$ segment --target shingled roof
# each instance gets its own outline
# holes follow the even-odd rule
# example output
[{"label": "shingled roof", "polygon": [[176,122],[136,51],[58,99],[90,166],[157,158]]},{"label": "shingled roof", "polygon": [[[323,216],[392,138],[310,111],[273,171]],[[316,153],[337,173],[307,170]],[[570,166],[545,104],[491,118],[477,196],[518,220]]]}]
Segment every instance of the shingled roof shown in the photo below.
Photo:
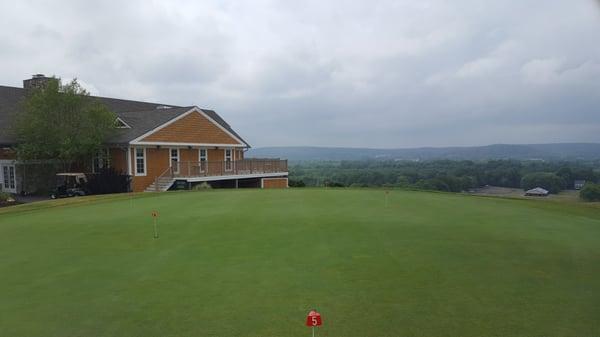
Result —
[{"label": "shingled roof", "polygon": [[[98,99],[111,110],[116,113],[118,117],[126,123],[131,128],[118,129],[115,135],[107,142],[111,144],[125,144],[149,131],[154,129],[174,118],[194,108],[194,106],[189,106],[185,107],[166,104],[136,101],[104,97],[92,96],[91,97]],[[15,137],[10,131],[8,126],[12,125],[15,115],[19,112],[19,107],[25,96],[25,89],[16,87],[0,86],[0,146],[12,145],[16,142]],[[213,110],[200,109],[207,115],[222,127],[242,141],[247,147],[251,146],[241,137]]]},{"label": "shingled roof", "polygon": [[11,131],[10,125],[12,125],[14,118],[14,116],[18,110],[20,102],[23,98],[23,93],[24,89],[4,86],[0,86],[0,146],[5,145],[10,145],[15,143],[15,138]]},{"label": "shingled roof", "polygon": [[130,128],[119,129],[110,141],[110,143],[119,144],[125,144],[149,131],[154,129],[188,111],[194,107],[173,107],[175,108],[163,109],[157,109],[138,111],[133,111],[117,112],[118,117],[127,124]]}]

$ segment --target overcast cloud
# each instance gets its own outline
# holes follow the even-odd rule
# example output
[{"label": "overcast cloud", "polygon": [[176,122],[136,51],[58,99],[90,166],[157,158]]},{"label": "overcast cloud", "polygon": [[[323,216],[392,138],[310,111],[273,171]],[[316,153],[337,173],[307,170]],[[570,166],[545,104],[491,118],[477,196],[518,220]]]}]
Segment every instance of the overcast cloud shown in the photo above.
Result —
[{"label": "overcast cloud", "polygon": [[77,77],[93,94],[215,109],[254,146],[305,145],[371,147],[397,147],[492,144],[497,143],[600,142],[600,7],[595,0],[498,0],[316,1],[6,1],[0,3],[0,84],[15,86],[35,72],[67,78]]}]

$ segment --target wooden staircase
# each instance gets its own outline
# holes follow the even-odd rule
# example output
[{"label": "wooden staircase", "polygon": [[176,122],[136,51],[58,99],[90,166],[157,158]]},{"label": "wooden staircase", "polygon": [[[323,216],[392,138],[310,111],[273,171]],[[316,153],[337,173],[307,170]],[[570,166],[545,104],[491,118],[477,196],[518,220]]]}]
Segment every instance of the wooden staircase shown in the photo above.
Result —
[{"label": "wooden staircase", "polygon": [[145,192],[162,192],[166,191],[172,186],[175,181],[176,180],[171,177],[159,177],[150,185],[145,189]]}]

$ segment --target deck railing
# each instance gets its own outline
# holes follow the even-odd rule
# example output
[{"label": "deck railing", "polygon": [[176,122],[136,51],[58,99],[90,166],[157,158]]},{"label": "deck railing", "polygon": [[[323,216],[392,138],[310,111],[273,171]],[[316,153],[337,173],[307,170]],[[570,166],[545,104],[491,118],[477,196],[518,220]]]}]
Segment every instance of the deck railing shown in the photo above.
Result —
[{"label": "deck railing", "polygon": [[287,160],[273,159],[243,159],[232,161],[208,161],[192,162],[188,161],[178,162],[172,162],[170,173],[173,178],[191,178],[196,177],[246,175],[270,173],[280,173],[288,171],[288,167]]}]

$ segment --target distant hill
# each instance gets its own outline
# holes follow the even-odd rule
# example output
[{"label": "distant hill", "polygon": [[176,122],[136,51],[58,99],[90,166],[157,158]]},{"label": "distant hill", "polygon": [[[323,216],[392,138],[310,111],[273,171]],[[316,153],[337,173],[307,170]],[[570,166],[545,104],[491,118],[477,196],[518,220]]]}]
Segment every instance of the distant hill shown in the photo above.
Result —
[{"label": "distant hill", "polygon": [[286,158],[292,161],[308,161],[329,160],[333,161],[374,159],[387,160],[430,160],[434,159],[473,160],[501,159],[537,160],[580,159],[587,160],[600,159],[600,143],[556,143],[554,144],[524,144],[520,145],[498,144],[484,146],[464,147],[434,147],[390,149],[348,148],[320,147],[268,147],[252,149],[248,152],[247,157],[261,158],[272,157]]}]

